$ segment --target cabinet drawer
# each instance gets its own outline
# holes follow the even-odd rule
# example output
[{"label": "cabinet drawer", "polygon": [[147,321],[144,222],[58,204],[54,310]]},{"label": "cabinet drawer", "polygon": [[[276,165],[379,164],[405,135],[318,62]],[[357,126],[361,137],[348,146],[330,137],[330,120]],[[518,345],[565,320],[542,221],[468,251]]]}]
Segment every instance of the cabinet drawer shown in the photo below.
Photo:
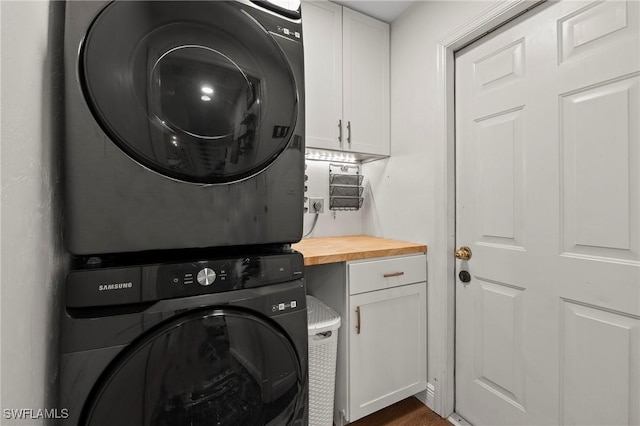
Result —
[{"label": "cabinet drawer", "polygon": [[426,281],[426,255],[411,256],[395,258],[390,258],[370,261],[354,262],[348,262],[349,289],[349,294],[352,295],[372,291],[400,286],[408,284]]}]

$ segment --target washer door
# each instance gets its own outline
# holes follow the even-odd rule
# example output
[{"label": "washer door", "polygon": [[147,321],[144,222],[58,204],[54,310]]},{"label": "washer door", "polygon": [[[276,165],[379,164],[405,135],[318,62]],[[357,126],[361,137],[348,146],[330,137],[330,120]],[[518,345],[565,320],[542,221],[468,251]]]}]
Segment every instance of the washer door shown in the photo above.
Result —
[{"label": "washer door", "polygon": [[110,138],[127,154],[142,165],[166,176],[183,181],[203,183],[222,183],[236,181],[256,174],[273,162],[287,146],[295,126],[298,110],[298,93],[293,73],[281,48],[262,25],[233,2],[213,1],[115,1],[103,9],[90,28],[81,51],[80,72],[86,99],[96,119]]},{"label": "washer door", "polygon": [[287,337],[273,321],[229,308],[194,312],[170,321],[131,345],[109,366],[93,389],[85,405],[79,424],[89,426],[116,425],[167,426],[202,425],[281,425],[293,423],[294,417],[304,404],[302,369],[294,348]]}]

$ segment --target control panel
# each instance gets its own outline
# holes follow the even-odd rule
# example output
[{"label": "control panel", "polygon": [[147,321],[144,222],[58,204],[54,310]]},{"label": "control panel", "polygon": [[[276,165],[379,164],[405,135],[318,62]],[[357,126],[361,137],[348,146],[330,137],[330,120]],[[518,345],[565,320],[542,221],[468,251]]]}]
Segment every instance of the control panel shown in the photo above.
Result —
[{"label": "control panel", "polygon": [[292,300],[290,301],[284,302],[272,305],[271,309],[273,314],[274,313],[297,308],[297,302],[296,300]]},{"label": "control panel", "polygon": [[205,266],[199,263],[191,264],[169,265],[163,268],[162,273],[170,276],[171,283],[177,285],[189,286],[197,283],[202,286],[209,286],[216,282],[224,283],[228,280],[229,274],[229,267],[227,262],[219,263],[211,262]]},{"label": "control panel", "polygon": [[[268,285],[303,278],[303,256],[296,252],[291,253],[204,260],[187,262],[73,271],[67,278],[67,307],[111,306],[145,302],[204,294],[224,292]],[[296,301],[278,301],[273,312],[296,308]]]}]

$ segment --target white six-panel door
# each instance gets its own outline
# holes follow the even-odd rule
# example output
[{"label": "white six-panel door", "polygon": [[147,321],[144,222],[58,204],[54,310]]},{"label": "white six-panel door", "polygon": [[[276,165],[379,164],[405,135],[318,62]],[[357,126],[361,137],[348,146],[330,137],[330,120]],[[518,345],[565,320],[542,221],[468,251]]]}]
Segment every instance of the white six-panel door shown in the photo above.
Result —
[{"label": "white six-panel door", "polygon": [[636,1],[586,2],[547,2],[456,54],[456,243],[472,248],[471,260],[458,261],[456,271],[469,270],[471,282],[456,281],[456,412],[475,425],[563,424],[568,425],[640,425],[640,3]]}]

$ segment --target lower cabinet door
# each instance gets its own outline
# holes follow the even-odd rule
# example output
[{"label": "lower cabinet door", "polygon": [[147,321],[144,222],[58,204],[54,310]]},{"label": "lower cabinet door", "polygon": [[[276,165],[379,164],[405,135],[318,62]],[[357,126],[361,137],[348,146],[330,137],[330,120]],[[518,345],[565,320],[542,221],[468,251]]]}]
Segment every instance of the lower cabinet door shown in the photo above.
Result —
[{"label": "lower cabinet door", "polygon": [[419,283],[350,296],[349,333],[349,421],[354,421],[421,391],[426,390],[426,282]]}]

